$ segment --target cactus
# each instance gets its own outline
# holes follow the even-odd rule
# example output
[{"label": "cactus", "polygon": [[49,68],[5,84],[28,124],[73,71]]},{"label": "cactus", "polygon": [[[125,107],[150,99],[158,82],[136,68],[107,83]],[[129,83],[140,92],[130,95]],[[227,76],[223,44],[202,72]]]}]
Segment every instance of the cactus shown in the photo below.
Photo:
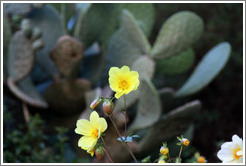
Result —
[{"label": "cactus", "polygon": [[185,72],[193,65],[195,57],[195,54],[193,49],[190,48],[186,50],[178,54],[179,55],[172,56],[168,58],[161,60],[157,61],[156,68],[156,72],[160,73],[161,74],[172,75],[181,74]]},{"label": "cactus", "polygon": [[62,21],[60,16],[58,12],[51,6],[47,4],[40,9],[36,9],[26,18],[30,19],[32,26],[37,27],[41,29],[42,37],[41,39],[43,40],[45,44],[43,48],[35,53],[36,59],[36,64],[34,70],[33,79],[37,82],[41,82],[45,80],[40,80],[39,73],[35,74],[35,72],[39,71],[38,69],[39,65],[45,72],[44,72],[40,74],[47,73],[45,74],[44,79],[48,80],[45,78],[50,77],[55,78],[59,77],[59,72],[57,68],[51,59],[49,55],[55,45],[58,38],[62,36],[64,32],[62,25]]},{"label": "cactus", "polygon": [[67,79],[74,79],[78,76],[79,68],[81,61],[83,57],[83,46],[81,42],[76,39],[66,35],[67,36],[62,36],[57,42],[57,43],[51,53],[51,57],[58,69],[61,74]]},{"label": "cactus", "polygon": [[22,25],[22,29],[16,32],[13,36],[11,40],[9,45],[8,60],[8,76],[7,83],[11,91],[19,98],[23,101],[29,104],[34,106],[46,108],[47,104],[39,94],[33,84],[31,78],[27,75],[29,75],[33,66],[34,60],[34,52],[41,48],[43,45],[43,40],[39,39],[40,35],[38,35],[37,30],[33,31],[29,24],[29,20],[23,20]]},{"label": "cactus", "polygon": [[53,82],[46,90],[43,95],[45,99],[49,104],[49,108],[53,111],[61,115],[66,115],[66,116],[75,114],[80,112],[84,109],[86,105],[85,100],[85,92],[89,91],[91,87],[91,83],[86,80],[82,79],[75,79],[71,80],[62,80],[58,82]]},{"label": "cactus", "polygon": [[154,124],[160,117],[162,111],[161,109],[161,105],[159,95],[157,91],[152,83],[149,79],[145,78],[142,82],[142,83],[139,89],[139,102],[137,110],[137,114],[134,120],[130,126],[128,130],[129,133],[133,132],[133,131],[148,127]]},{"label": "cactus", "polygon": [[197,92],[203,88],[212,81],[212,80],[222,69],[225,65],[229,58],[231,50],[231,46],[228,42],[224,42],[219,44],[214,47],[205,55],[192,74],[185,84],[175,93],[176,98],[177,97],[186,96]]},{"label": "cactus", "polygon": [[6,80],[7,78],[7,65],[8,49],[10,41],[12,37],[12,33],[10,27],[9,21],[7,19],[5,15],[3,15],[3,79]]},{"label": "cactus", "polygon": [[160,145],[163,140],[169,140],[183,133],[189,126],[193,120],[195,115],[197,114],[201,107],[201,105],[200,101],[196,100],[186,104],[173,110],[165,116],[164,114],[159,121],[154,125],[152,126],[150,131],[148,133],[140,143],[139,147],[139,151],[140,151],[144,154],[150,150],[154,148],[159,148],[159,143]]},{"label": "cactus", "polygon": [[85,14],[84,19],[82,23],[82,39],[85,44],[85,49],[89,46],[94,42],[98,40],[99,42],[103,43],[103,45],[107,46],[108,42],[110,39],[112,35],[118,27],[120,23],[119,21],[119,17],[123,9],[127,9],[136,15],[138,22],[141,26],[146,34],[149,35],[152,28],[154,16],[155,15],[154,10],[153,4],[91,4],[91,6],[90,6]]},{"label": "cactus", "polygon": [[183,11],[175,14],[168,19],[162,27],[154,44],[153,48],[151,52],[151,56],[155,59],[160,59],[169,57],[175,55],[188,48],[199,39],[203,31],[203,22],[201,18],[199,16],[192,12],[187,11]]}]

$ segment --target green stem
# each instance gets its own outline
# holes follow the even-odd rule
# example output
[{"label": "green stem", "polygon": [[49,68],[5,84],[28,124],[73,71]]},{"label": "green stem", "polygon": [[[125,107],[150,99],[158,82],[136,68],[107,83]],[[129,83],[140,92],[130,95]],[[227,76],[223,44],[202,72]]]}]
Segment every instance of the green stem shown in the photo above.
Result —
[{"label": "green stem", "polygon": [[110,155],[109,154],[107,149],[108,149],[105,142],[103,138],[101,136],[101,139],[105,147],[104,149],[103,147],[103,149],[111,162],[114,163]]},{"label": "green stem", "polygon": [[110,114],[109,117],[111,121],[113,124],[113,125],[115,128],[119,137],[120,138],[122,143],[124,146],[128,151],[131,155],[136,163],[137,163],[137,159],[136,158],[133,154],[130,149],[127,145],[125,141],[123,141],[122,137],[119,131],[118,130],[116,125],[114,121],[111,116]]},{"label": "green stem", "polygon": [[181,160],[180,159],[182,151],[183,146],[182,144],[180,149],[178,161],[181,163]]}]

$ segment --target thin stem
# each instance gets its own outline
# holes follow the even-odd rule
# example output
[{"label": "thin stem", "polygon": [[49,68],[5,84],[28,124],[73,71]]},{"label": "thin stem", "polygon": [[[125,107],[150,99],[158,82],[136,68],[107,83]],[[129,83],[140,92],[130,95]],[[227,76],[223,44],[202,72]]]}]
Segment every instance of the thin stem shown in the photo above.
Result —
[{"label": "thin stem", "polygon": [[120,138],[122,142],[122,143],[131,155],[136,163],[137,163],[137,160],[134,155],[131,151],[129,147],[127,145],[125,141],[123,141],[122,137],[119,131],[118,130],[116,125],[111,116],[110,114],[109,117],[111,121],[112,122],[114,127],[115,127],[116,130],[118,135]]},{"label": "thin stem", "polygon": [[182,151],[183,146],[182,144],[180,149],[178,161],[181,163],[181,160],[180,159]]},{"label": "thin stem", "polygon": [[128,118],[126,106],[126,95],[124,93],[124,99],[125,113],[125,133],[126,135],[127,127],[127,120]]},{"label": "thin stem", "polygon": [[105,147],[106,148],[103,148],[106,154],[111,162],[114,163],[112,159],[107,150],[108,149],[105,142],[103,138],[101,136],[101,139]]}]

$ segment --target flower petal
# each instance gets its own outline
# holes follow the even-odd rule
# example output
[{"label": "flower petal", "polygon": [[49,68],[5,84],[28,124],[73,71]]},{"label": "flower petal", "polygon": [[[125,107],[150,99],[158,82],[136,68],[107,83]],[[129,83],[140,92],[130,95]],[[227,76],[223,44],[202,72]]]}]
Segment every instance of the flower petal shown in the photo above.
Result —
[{"label": "flower petal", "polygon": [[90,122],[88,120],[84,119],[81,119],[77,121],[76,126],[77,126],[75,130],[75,133],[87,136],[89,136],[93,127],[92,126]]},{"label": "flower petal", "polygon": [[243,148],[243,140],[236,135],[233,135],[232,137],[232,141],[236,143],[242,148]]},{"label": "flower petal", "polygon": [[128,66],[124,66],[120,69],[122,73],[126,73],[130,72],[130,68]]},{"label": "flower petal", "polygon": [[224,149],[221,149],[217,154],[217,156],[221,161],[226,162],[230,161],[234,159],[233,154],[234,153],[229,153],[231,152]]},{"label": "flower petal", "polygon": [[[90,121],[93,126],[94,127],[101,131],[100,133],[105,131],[107,128],[107,123],[105,119],[104,118],[100,118],[97,112],[95,111],[93,111],[90,116]],[[100,135],[99,136],[100,138]]]},{"label": "flower petal", "polygon": [[111,67],[109,71],[109,77],[110,77],[120,72],[120,69],[117,67]]},{"label": "flower petal", "polygon": [[84,136],[80,138],[78,142],[78,146],[85,150],[91,149],[95,146],[97,142],[97,138],[95,138],[87,136]]},{"label": "flower petal", "polygon": [[119,91],[121,92],[116,92],[115,96],[118,100],[124,93],[124,91]]},{"label": "flower petal", "polygon": [[107,129],[108,125],[107,127],[107,123],[105,119],[104,118],[100,118],[98,122],[98,124],[100,127],[100,131],[103,132]]}]

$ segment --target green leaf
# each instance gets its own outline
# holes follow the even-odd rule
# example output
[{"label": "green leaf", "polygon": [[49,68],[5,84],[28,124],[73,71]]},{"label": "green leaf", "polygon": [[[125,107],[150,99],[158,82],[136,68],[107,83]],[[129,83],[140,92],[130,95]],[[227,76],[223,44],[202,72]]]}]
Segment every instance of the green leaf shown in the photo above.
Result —
[{"label": "green leaf", "polygon": [[137,110],[137,114],[134,120],[129,128],[128,132],[132,132],[140,129],[148,127],[155,123],[160,118],[161,112],[161,105],[159,96],[157,91],[153,84],[149,79],[145,78],[146,79],[143,79],[141,84],[139,88],[139,101]]},{"label": "green leaf", "polygon": [[210,50],[203,58],[194,71],[190,77],[186,82],[175,94],[176,97],[180,97],[190,95],[195,93],[199,91],[211,82],[218,74],[223,68],[227,62],[229,58],[231,50],[231,46],[228,42],[224,42],[217,45]]},{"label": "green leaf", "polygon": [[182,52],[177,55],[172,56],[168,58],[156,61],[157,62],[156,67],[156,71],[162,74],[171,75],[180,74],[185,72],[192,66],[194,62],[195,56],[194,50],[191,48],[188,49]]},{"label": "green leaf", "polygon": [[163,25],[154,44],[151,54],[151,56],[155,59],[161,59],[176,55],[182,51],[189,48],[194,43],[199,39],[203,31],[203,21],[199,16],[192,12],[188,11],[183,11],[175,14],[170,17]]}]

